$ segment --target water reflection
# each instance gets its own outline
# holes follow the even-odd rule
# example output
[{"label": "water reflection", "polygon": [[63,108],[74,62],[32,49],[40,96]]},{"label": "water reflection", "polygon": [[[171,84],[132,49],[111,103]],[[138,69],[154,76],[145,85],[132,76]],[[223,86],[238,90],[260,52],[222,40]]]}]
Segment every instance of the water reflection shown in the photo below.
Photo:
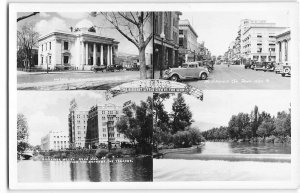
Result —
[{"label": "water reflection", "polygon": [[131,158],[132,162],[116,162],[117,159],[111,162],[108,160],[104,162],[100,163],[74,162],[64,161],[40,161],[26,160],[18,162],[18,182],[60,182],[79,181],[100,182],[135,181],[153,181],[153,165],[152,158],[147,158]]}]

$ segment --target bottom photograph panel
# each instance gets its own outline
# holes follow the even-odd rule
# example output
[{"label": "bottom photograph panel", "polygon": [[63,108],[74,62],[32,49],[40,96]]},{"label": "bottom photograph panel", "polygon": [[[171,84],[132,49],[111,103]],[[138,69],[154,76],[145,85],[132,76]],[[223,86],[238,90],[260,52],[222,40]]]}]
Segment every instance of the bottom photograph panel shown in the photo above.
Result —
[{"label": "bottom photograph panel", "polygon": [[17,147],[17,177],[19,183],[28,182],[129,182],[153,181],[152,146],[153,122],[152,107],[152,93],[130,93],[117,96],[107,101],[105,95],[105,91],[56,91],[52,92],[42,91],[18,91]]},{"label": "bottom photograph panel", "polygon": [[153,153],[153,180],[157,182],[180,181],[290,181],[292,168],[291,165],[291,118],[290,95],[290,91],[263,91],[259,90],[239,91],[204,91],[203,102],[190,95],[182,93],[177,94],[155,93],[153,97],[154,111],[154,132],[153,136],[154,140]]}]

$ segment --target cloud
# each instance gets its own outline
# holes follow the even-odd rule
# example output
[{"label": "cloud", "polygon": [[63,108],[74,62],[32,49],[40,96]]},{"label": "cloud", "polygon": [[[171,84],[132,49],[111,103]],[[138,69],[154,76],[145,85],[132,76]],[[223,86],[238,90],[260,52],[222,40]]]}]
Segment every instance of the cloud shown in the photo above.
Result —
[{"label": "cloud", "polygon": [[71,19],[79,19],[86,18],[89,14],[90,13],[80,12],[57,12],[58,15],[64,18]]},{"label": "cloud", "polygon": [[39,16],[40,14],[40,18],[41,17],[47,18],[50,17],[50,14],[49,14],[45,12],[40,12]]},{"label": "cloud", "polygon": [[28,117],[29,138],[29,143],[33,145],[39,145],[40,143],[41,137],[45,136],[49,131],[54,130],[62,130],[67,131],[68,128],[64,128],[64,125],[66,124],[61,123],[61,122],[58,117],[45,115],[45,113],[41,111],[39,111]]},{"label": "cloud", "polygon": [[42,35],[51,31],[57,30],[68,31],[69,29],[67,23],[63,20],[59,18],[55,17],[54,17],[49,20],[46,20],[44,19],[36,23],[35,27],[34,28],[36,31]]}]

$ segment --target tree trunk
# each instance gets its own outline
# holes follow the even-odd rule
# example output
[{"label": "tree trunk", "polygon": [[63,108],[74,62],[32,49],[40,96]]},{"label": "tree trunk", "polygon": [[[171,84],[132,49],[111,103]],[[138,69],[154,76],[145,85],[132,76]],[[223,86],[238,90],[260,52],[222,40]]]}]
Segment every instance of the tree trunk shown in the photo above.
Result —
[{"label": "tree trunk", "polygon": [[141,80],[146,79],[147,79],[146,63],[145,56],[145,47],[141,47],[143,48],[139,49],[139,55],[140,71],[140,78]]}]

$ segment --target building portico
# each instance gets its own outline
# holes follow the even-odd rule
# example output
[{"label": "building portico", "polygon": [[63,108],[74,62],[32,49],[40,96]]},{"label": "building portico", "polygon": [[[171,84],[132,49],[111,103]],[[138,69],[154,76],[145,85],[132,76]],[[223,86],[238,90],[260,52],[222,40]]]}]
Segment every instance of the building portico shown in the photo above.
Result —
[{"label": "building portico", "polygon": [[51,69],[49,70],[60,69],[87,70],[91,70],[93,66],[106,66],[114,65],[114,58],[116,54],[118,47],[118,42],[111,38],[103,37],[99,35],[94,32],[83,32],[79,31],[75,32],[65,32],[55,31],[40,37],[38,41],[39,41],[39,58],[38,67],[45,69]]}]

